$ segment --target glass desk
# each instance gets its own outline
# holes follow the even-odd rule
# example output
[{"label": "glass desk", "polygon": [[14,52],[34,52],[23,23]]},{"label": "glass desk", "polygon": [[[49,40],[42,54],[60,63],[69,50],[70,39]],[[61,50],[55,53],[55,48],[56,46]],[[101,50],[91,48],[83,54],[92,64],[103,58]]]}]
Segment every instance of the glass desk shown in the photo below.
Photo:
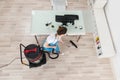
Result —
[{"label": "glass desk", "polygon": [[[62,23],[60,22],[56,22],[55,20],[55,16],[58,15],[66,15],[64,14],[73,15],[78,15],[79,19],[80,20],[74,20],[74,25],[73,25],[69,23],[68,26],[64,26],[68,29],[67,34],[68,35],[85,35],[85,29],[83,17],[82,13],[83,15],[82,11],[52,11],[54,10],[50,11],[46,11],[42,10],[44,11],[38,10],[33,10],[32,13],[32,21],[31,34],[38,35],[46,35],[54,33],[56,33],[57,30],[60,25],[62,25]],[[47,23],[51,23],[50,25],[46,26]]]}]

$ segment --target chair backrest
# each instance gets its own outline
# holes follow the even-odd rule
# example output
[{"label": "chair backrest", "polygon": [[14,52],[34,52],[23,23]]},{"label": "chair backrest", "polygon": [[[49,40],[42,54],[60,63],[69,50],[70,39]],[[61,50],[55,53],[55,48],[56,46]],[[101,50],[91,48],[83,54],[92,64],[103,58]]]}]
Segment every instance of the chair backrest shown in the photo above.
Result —
[{"label": "chair backrest", "polygon": [[51,0],[51,2],[53,10],[66,10],[67,4],[67,0]]}]

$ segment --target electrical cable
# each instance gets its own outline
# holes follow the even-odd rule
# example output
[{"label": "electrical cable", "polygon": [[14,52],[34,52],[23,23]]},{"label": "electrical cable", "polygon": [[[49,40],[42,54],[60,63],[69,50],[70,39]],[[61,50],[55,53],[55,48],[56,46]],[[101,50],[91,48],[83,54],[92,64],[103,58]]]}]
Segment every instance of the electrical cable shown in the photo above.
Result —
[{"label": "electrical cable", "polygon": [[17,57],[15,58],[8,63],[1,66],[0,67],[1,68],[9,66],[9,65],[15,61],[16,60],[21,58],[19,57]]}]

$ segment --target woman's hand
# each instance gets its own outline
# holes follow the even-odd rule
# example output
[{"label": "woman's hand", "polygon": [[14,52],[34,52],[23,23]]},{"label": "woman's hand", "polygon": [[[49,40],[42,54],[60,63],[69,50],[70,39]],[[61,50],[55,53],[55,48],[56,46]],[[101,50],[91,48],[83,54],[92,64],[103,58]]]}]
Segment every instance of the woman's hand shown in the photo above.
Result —
[{"label": "woman's hand", "polygon": [[52,48],[56,49],[56,46],[49,46],[49,43],[45,42],[43,46],[47,48]]},{"label": "woman's hand", "polygon": [[56,46],[50,46],[55,49],[56,49]]}]

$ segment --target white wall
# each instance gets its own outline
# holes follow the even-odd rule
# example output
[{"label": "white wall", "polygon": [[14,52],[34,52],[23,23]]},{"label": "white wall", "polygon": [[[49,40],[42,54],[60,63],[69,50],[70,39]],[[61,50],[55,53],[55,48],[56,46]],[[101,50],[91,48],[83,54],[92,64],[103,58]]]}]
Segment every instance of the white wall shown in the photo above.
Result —
[{"label": "white wall", "polygon": [[112,58],[113,65],[113,69],[114,68],[117,79],[118,80],[120,80],[120,10],[119,9],[120,5],[119,0],[108,0],[108,4],[106,5],[105,10],[109,25],[110,29],[113,39],[114,44],[116,49],[116,53],[115,57]]}]

